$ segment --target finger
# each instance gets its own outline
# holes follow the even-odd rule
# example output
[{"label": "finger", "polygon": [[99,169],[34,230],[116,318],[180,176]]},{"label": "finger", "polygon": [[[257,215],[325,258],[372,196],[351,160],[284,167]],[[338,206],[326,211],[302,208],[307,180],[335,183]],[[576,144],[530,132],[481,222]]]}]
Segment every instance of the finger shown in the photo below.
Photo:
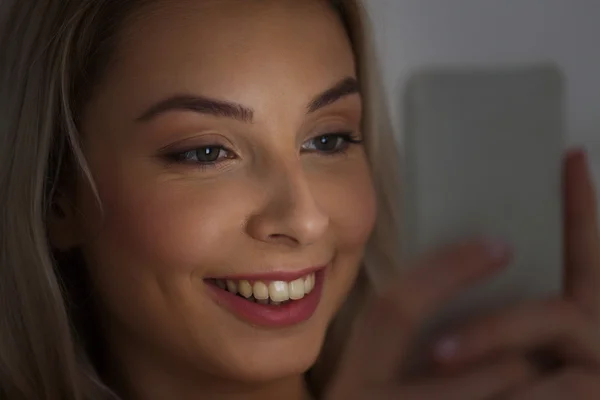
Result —
[{"label": "finger", "polygon": [[579,310],[575,305],[561,299],[528,304],[489,316],[483,317],[439,341],[434,348],[434,358],[440,363],[461,363],[503,352],[530,352],[542,349],[550,350],[569,362],[596,367],[600,367],[600,341],[588,317]]},{"label": "finger", "polygon": [[430,400],[434,399],[447,400],[486,400],[496,398],[524,386],[537,378],[537,373],[530,363],[521,358],[513,357],[508,357],[490,365],[482,366],[467,373],[457,376],[439,379],[435,379],[430,382],[411,386],[402,390],[400,395],[384,397],[391,399]]},{"label": "finger", "polygon": [[597,400],[600,396],[600,377],[596,374],[576,369],[571,369],[560,372],[556,375],[539,381],[511,395],[504,397],[508,400],[562,400],[566,399],[575,400]]},{"label": "finger", "polygon": [[565,287],[567,295],[574,299],[581,307],[592,315],[600,327],[600,236],[597,223],[596,197],[586,157],[583,151],[578,150],[569,152],[565,161],[564,172],[565,258],[566,272]]},{"label": "finger", "polygon": [[399,370],[402,366],[401,360],[406,353],[412,337],[418,329],[424,318],[446,300],[478,280],[490,275],[508,261],[507,251],[503,245],[487,242],[479,243],[464,244],[445,249],[421,262],[403,274],[378,295],[369,298],[364,310],[356,320],[341,367],[341,374],[370,382],[381,382],[396,378]]}]

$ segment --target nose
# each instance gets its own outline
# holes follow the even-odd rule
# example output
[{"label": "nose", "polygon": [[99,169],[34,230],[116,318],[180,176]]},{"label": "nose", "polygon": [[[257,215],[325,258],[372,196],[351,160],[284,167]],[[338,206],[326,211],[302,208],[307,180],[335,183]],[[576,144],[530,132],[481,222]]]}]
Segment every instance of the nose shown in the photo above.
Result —
[{"label": "nose", "polygon": [[301,166],[295,165],[271,170],[269,178],[261,181],[268,184],[260,186],[265,192],[265,200],[262,207],[249,218],[247,226],[248,234],[255,239],[263,242],[291,246],[306,246],[314,243],[324,236],[329,226],[329,217],[319,206],[306,175]]}]

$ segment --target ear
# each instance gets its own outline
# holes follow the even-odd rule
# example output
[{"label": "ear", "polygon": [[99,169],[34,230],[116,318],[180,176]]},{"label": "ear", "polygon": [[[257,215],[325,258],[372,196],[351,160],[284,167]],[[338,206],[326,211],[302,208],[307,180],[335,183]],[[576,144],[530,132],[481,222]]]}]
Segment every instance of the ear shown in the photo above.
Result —
[{"label": "ear", "polygon": [[47,227],[50,244],[54,249],[61,251],[67,251],[79,245],[78,224],[76,210],[70,198],[63,192],[57,191],[50,205],[47,216]]}]

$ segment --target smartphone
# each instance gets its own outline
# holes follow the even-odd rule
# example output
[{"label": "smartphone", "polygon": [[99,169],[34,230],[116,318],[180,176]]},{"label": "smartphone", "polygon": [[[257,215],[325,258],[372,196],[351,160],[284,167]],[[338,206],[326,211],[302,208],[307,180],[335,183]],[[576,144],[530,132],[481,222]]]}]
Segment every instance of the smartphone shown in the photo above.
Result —
[{"label": "smartphone", "polygon": [[564,77],[555,65],[540,64],[505,68],[484,68],[426,69],[415,73],[409,80],[404,93],[405,118],[404,137],[403,193],[404,199],[403,254],[410,259],[445,244],[453,243],[465,238],[486,237],[502,240],[511,246],[514,255],[512,263],[497,276],[473,288],[449,303],[431,323],[427,330],[433,332],[450,323],[514,303],[560,293],[562,285],[563,240],[562,195],[562,172],[565,116],[564,103]]}]

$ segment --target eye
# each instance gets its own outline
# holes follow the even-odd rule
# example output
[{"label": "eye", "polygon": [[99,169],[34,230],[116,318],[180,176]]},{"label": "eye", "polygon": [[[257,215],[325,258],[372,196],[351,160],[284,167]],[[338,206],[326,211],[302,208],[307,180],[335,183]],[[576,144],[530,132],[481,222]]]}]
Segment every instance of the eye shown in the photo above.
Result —
[{"label": "eye", "polygon": [[358,144],[363,143],[361,139],[352,135],[352,133],[331,133],[329,134],[321,135],[311,139],[303,144],[302,149],[307,151],[328,154],[334,154],[344,152],[352,144]]},{"label": "eye", "polygon": [[211,164],[214,164],[227,159],[233,158],[232,152],[222,146],[214,145],[210,146],[204,146],[185,151],[172,154],[168,156],[170,160],[181,163]]}]

